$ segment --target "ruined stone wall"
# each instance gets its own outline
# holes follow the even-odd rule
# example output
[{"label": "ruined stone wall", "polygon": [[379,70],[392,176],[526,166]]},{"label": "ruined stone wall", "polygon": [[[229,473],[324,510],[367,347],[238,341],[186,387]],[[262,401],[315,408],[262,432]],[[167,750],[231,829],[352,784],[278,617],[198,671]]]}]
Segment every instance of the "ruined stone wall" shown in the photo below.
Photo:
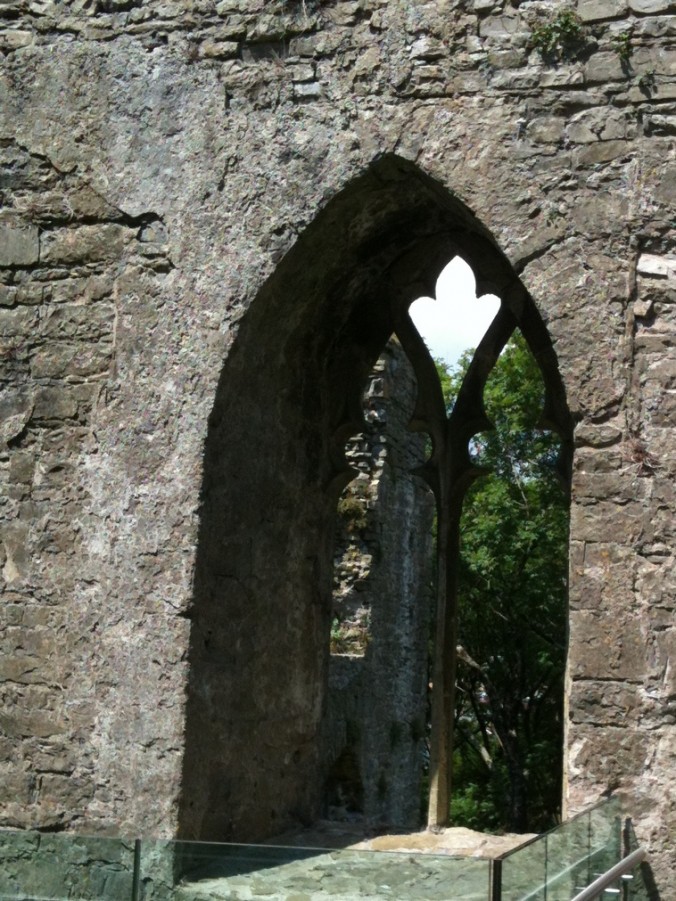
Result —
[{"label": "ruined stone wall", "polygon": [[[296,595],[304,613],[287,634],[299,636],[316,608],[318,634],[329,630],[325,558],[306,537],[320,520],[321,461],[329,448],[319,433],[300,447],[301,421],[318,422],[323,344],[294,344],[296,334],[340,325],[345,302],[366,285],[371,310],[380,310],[373,273],[396,228],[396,202],[383,173],[375,169],[349,219],[324,220],[323,242],[294,267],[294,277],[261,294],[268,279],[322,210],[384,153],[409,161],[476,213],[536,301],[554,343],[577,431],[571,531],[571,597],[567,798],[571,812],[611,789],[626,797],[666,898],[673,896],[674,772],[674,354],[673,145],[676,128],[676,17],[668,0],[578,0],[582,26],[559,46],[547,38],[561,4],[390,0],[155,2],[17,0],[3,6],[0,45],[2,427],[3,685],[1,757],[4,825],[172,834],[178,829],[188,696],[209,708],[209,667],[190,664],[189,635],[208,643],[191,613],[200,524],[203,452],[222,368],[255,309],[272,309],[279,325],[247,344],[253,369],[276,368],[257,382],[275,401],[244,391],[235,433],[220,425],[232,486],[257,454],[269,469],[300,468],[271,506],[271,484],[251,475],[222,509],[246,509],[246,538],[238,552],[218,543],[210,561],[212,582],[259,624],[273,613],[277,633]],[[309,711],[302,734],[286,735],[284,710],[277,719],[280,748],[264,747],[266,773],[280,755],[288,761],[291,797],[320,722],[322,663],[311,654],[292,679],[296,708]],[[257,639],[225,614],[219,624],[219,664],[233,648],[239,656],[223,678],[233,680],[256,655]],[[412,168],[395,173],[402,232],[421,232]],[[285,604],[275,606],[274,548],[288,537]],[[328,289],[350,247],[353,275],[348,292]],[[228,831],[199,814],[194,833],[218,839]],[[298,645],[265,641],[276,667]],[[293,492],[309,482],[313,499],[296,509]],[[212,538],[221,535],[215,500],[208,519]],[[283,456],[275,455],[274,429],[282,416]],[[473,262],[488,289],[492,273],[481,273],[482,251]],[[393,224],[373,230],[385,207]],[[430,241],[454,231],[445,219]],[[324,586],[312,604],[311,578]],[[431,282],[442,263],[430,256]]]},{"label": "ruined stone wall", "polygon": [[428,656],[433,571],[432,530],[434,501],[429,489],[414,471],[424,463],[426,438],[407,430],[418,390],[412,370],[398,341],[390,341],[371,375],[364,393],[364,430],[348,443],[347,458],[358,474],[344,491],[338,503],[338,523],[334,564],[333,615],[326,722],[326,813],[330,818],[363,819],[370,827],[419,828],[423,753],[427,714]]},{"label": "ruined stone wall", "polygon": [[[81,818],[86,810],[110,828],[117,824],[107,808],[115,795],[138,792],[149,773],[131,773],[123,755],[114,753],[120,741],[155,747],[154,757],[174,754],[181,728],[165,712],[180,704],[181,683],[173,680],[167,663],[181,658],[185,629],[174,617],[160,627],[163,633],[151,660],[138,653],[183,580],[187,589],[188,572],[151,563],[189,514],[179,505],[167,519],[143,509],[143,499],[152,481],[161,495],[171,480],[163,461],[145,453],[160,422],[171,415],[146,372],[149,393],[140,399],[144,376],[139,371],[139,341],[179,341],[154,307],[171,266],[160,220],[153,214],[128,216],[110,204],[88,184],[6,137],[2,148],[4,183],[11,186],[11,205],[0,224],[2,349],[3,528],[2,532],[3,618],[3,737],[7,823],[55,828]],[[155,707],[146,706],[147,688],[168,677],[177,695],[158,698]],[[156,571],[152,586],[134,577],[137,566]],[[109,770],[94,799],[93,785],[102,764]],[[107,485],[125,478],[121,493],[108,492]],[[118,557],[119,541],[125,545],[123,564]],[[121,698],[119,672],[127,673]],[[127,714],[113,723],[115,708]],[[126,409],[118,421],[113,410]]]}]

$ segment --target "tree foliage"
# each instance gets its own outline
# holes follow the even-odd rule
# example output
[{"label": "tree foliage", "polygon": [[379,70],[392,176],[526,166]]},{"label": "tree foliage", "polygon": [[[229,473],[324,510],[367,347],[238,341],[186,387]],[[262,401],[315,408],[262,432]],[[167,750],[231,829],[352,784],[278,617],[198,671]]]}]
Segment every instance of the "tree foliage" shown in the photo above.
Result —
[{"label": "tree foliage", "polygon": [[[493,369],[484,393],[485,408],[496,429],[473,438],[470,450],[476,462],[491,473],[475,481],[465,499],[462,513],[459,582],[459,658],[457,680],[455,774],[451,813],[454,823],[485,829],[537,830],[552,826],[559,812],[562,769],[562,704],[566,643],[568,502],[554,466],[559,451],[556,436],[537,427],[545,393],[540,372],[521,335],[514,335]],[[471,358],[467,353],[454,373],[439,364],[447,402],[451,407]]]}]

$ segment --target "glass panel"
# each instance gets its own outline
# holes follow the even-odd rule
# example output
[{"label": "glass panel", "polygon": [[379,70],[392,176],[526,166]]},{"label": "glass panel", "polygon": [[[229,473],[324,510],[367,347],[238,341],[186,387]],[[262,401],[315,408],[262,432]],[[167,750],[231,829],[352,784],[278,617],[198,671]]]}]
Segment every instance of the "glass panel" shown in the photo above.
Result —
[{"label": "glass panel", "polygon": [[227,845],[181,842],[143,842],[140,867],[141,901],[195,901],[202,898],[211,901],[233,901],[244,898],[289,899],[371,899],[390,898],[399,901],[448,901],[450,897],[471,901],[484,901],[488,898],[490,861],[480,859],[401,853]]},{"label": "glass panel", "polygon": [[[625,885],[625,901],[649,901],[655,894],[651,890],[649,873],[650,873],[649,865],[645,862],[634,868],[633,872],[619,881]],[[637,850],[640,844],[634,831],[632,822],[628,819],[626,827],[627,854]]]},{"label": "glass panel", "polygon": [[618,863],[622,857],[622,824],[619,800],[612,798],[606,802],[594,808],[589,811],[591,844],[590,851],[590,880],[592,881]]},{"label": "glass panel", "polygon": [[546,871],[546,858],[547,844],[546,835],[528,844],[503,859],[502,868],[502,901],[521,901],[526,898],[530,901],[545,901]]},{"label": "glass panel", "polygon": [[626,893],[624,896],[625,901],[648,901],[655,896],[646,880],[647,864],[643,864],[634,869],[632,873],[620,880],[620,885],[622,885]]},{"label": "glass panel", "polygon": [[5,901],[60,901],[65,898],[80,901],[131,901],[133,885],[134,855],[134,843],[112,838],[98,838],[63,834],[49,834],[0,831],[0,897]]},{"label": "glass panel", "polygon": [[583,814],[550,832],[547,837],[547,901],[568,901],[589,884],[588,875],[588,862],[590,842],[590,822],[588,814]]},{"label": "glass panel", "polygon": [[565,823],[531,843],[516,849],[502,859],[502,901],[567,901],[618,862],[621,857],[621,817],[619,803],[615,798],[609,800]]}]

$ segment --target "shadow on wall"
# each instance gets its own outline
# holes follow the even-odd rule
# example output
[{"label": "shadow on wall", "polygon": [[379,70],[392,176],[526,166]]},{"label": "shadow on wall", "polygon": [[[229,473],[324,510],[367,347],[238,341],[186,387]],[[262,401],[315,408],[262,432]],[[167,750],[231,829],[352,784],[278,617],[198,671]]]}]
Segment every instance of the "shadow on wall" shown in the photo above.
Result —
[{"label": "shadow on wall", "polygon": [[327,771],[324,818],[361,825],[364,834],[419,829],[426,728],[432,577],[434,500],[432,492],[418,473],[427,458],[428,436],[409,430],[418,392],[414,372],[398,339],[390,340],[369,377],[362,400],[365,423],[360,432],[346,443],[346,457],[357,474],[344,490],[338,503],[334,564],[333,619],[322,762]]},{"label": "shadow on wall", "polygon": [[243,321],[220,378],[207,435],[189,656],[190,676],[179,827],[180,838],[227,841],[257,841],[296,824],[308,824],[318,816],[326,773],[320,750],[328,668],[334,523],[338,495],[351,476],[344,459],[345,440],[361,426],[361,392],[370,370],[394,329],[394,308],[432,291],[445,262],[458,252],[480,276],[477,290],[497,293],[527,339],[550,386],[548,409],[565,404],[551,343],[533,303],[488,232],[460,201],[410,163],[388,154],[347,185],[317,216],[257,295]]}]

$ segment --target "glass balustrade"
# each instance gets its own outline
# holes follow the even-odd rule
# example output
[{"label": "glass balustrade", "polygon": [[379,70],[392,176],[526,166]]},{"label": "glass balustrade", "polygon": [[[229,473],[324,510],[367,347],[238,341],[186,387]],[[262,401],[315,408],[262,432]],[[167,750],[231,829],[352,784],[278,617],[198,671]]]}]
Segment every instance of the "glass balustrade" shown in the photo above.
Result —
[{"label": "glass balustrade", "polygon": [[0,832],[0,901],[208,901],[249,898],[282,899],[394,899],[401,901],[444,901],[455,897],[468,901],[484,901],[488,898],[491,860],[416,853],[312,849],[165,841],[141,841],[135,856],[135,843],[118,839],[20,832]]},{"label": "glass balustrade", "polygon": [[[624,842],[618,801],[610,799],[495,860],[408,852],[388,852],[150,840],[137,841],[56,833],[0,831],[0,901],[229,901],[260,898],[269,901],[394,899],[404,901],[569,901],[622,859],[624,844],[629,852],[637,846],[629,825],[625,827]],[[617,880],[615,896],[624,901],[648,901],[649,869],[643,864],[629,877]]]},{"label": "glass balustrade", "polygon": [[60,901],[65,898],[86,901],[128,901],[133,898],[134,878],[134,842],[116,838],[79,836],[62,833],[10,832],[0,831],[0,900],[5,901]]},{"label": "glass balustrade", "polygon": [[399,901],[447,901],[453,897],[467,901],[487,901],[491,860],[415,853],[291,848],[260,846],[225,845],[183,842],[143,842],[141,848],[139,901],[222,901],[246,898],[283,899],[373,899],[390,898]]},{"label": "glass balustrade", "polygon": [[503,901],[570,901],[599,875],[618,863],[622,856],[622,821],[618,800],[608,799],[528,843],[504,855],[496,861],[498,874],[494,881],[494,898]]}]

